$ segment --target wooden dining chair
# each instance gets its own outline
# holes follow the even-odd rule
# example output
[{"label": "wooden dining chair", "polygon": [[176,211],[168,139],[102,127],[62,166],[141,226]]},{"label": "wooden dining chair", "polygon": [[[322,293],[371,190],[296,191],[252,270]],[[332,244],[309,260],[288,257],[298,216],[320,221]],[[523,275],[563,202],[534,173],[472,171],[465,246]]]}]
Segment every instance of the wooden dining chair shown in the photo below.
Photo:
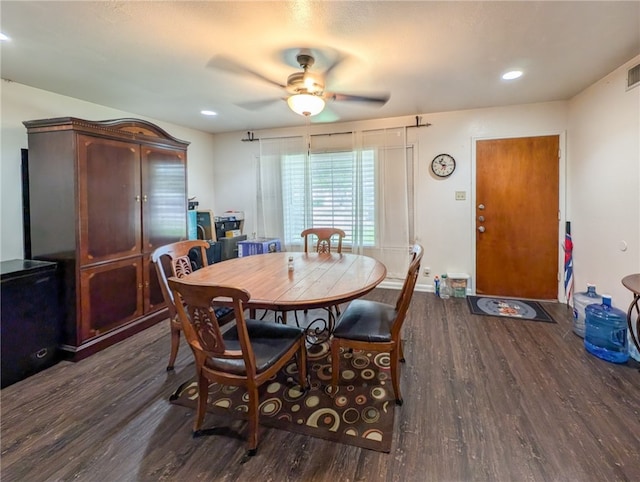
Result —
[{"label": "wooden dining chair", "polygon": [[[253,319],[245,319],[243,306],[251,297],[245,289],[211,284],[201,284],[173,277],[168,280],[175,300],[181,298],[183,303],[177,303],[177,310],[186,338],[194,353],[198,386],[198,402],[193,435],[197,437],[205,433],[201,429],[206,411],[209,385],[213,383],[244,387],[248,395],[248,416],[249,420],[248,455],[255,455],[258,443],[259,396],[258,389],[262,384],[268,381],[293,358],[297,356],[298,377],[301,389],[308,390],[305,335],[303,329],[295,326],[264,322]],[[217,297],[224,297],[232,301],[236,324],[222,332],[212,304]]]},{"label": "wooden dining chair", "polygon": [[[193,266],[189,257],[189,252],[193,249],[200,249],[200,256],[203,266],[208,266],[208,260],[205,249],[209,247],[209,242],[202,240],[187,240],[169,244],[159,247],[152,253],[151,258],[154,264],[163,296],[169,312],[171,343],[170,356],[167,371],[172,370],[178,353],[180,341],[181,322],[178,318],[173,296],[167,281],[170,276],[182,277],[193,272]],[[226,307],[217,307],[217,316],[223,324],[233,320],[233,309]]]},{"label": "wooden dining chair", "polygon": [[399,382],[399,362],[405,360],[402,351],[401,331],[412,297],[419,272],[424,247],[418,244],[414,244],[411,251],[412,257],[404,283],[395,305],[391,305],[370,300],[358,299],[351,302],[337,321],[332,337],[331,346],[332,370],[332,395],[337,393],[339,374],[340,348],[369,350],[389,353],[393,388],[398,406],[403,403]]},{"label": "wooden dining chair", "polygon": [[[328,253],[332,252],[332,241],[337,238],[337,246],[333,252],[341,253],[342,249],[342,243],[343,239],[346,235],[344,231],[340,229],[331,227],[319,227],[315,228],[309,228],[302,231],[301,235],[304,239],[304,252],[309,253],[309,243],[315,241],[315,251],[319,253]],[[339,316],[340,310],[338,304],[326,309],[335,309],[335,316]],[[304,310],[305,315],[308,310]],[[297,313],[296,315],[296,322],[297,320]]]},{"label": "wooden dining chair", "polygon": [[308,253],[310,241],[315,240],[315,251],[321,253],[326,253],[331,252],[332,240],[337,237],[337,247],[334,252],[341,253],[343,239],[346,235],[344,231],[338,228],[326,227],[321,227],[319,228],[309,228],[302,231],[301,235],[304,239],[304,252]]}]

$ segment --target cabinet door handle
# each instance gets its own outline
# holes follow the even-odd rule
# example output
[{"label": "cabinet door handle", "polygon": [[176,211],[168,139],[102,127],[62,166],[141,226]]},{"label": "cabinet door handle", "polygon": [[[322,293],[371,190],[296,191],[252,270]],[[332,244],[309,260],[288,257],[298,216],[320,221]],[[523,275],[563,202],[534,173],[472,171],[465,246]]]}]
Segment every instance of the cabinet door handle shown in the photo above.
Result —
[{"label": "cabinet door handle", "polygon": [[139,289],[143,289],[143,285],[141,282],[138,286]]},{"label": "cabinet door handle", "polygon": [[139,195],[136,195],[135,197],[135,201],[138,202],[140,202],[141,198]]},{"label": "cabinet door handle", "polygon": [[147,195],[143,195],[143,202],[147,202],[148,201],[148,197]]}]

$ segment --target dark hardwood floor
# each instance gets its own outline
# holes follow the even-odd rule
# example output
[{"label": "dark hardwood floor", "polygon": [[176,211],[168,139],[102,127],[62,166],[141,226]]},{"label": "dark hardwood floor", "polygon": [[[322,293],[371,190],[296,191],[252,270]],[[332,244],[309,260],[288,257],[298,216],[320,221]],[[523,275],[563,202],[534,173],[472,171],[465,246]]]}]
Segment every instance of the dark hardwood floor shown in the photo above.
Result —
[{"label": "dark hardwood floor", "polygon": [[[404,330],[406,363],[402,367],[403,406],[396,407],[396,423],[392,452],[385,454],[268,428],[261,428],[258,454],[242,465],[246,449],[244,421],[230,423],[233,433],[192,439],[193,411],[169,404],[168,397],[179,384],[193,376],[192,353],[183,341],[174,373],[165,371],[169,348],[168,324],[164,322],[78,363],[64,362],[1,391],[1,481],[182,481],[197,480],[254,481],[640,481],[640,364],[614,365],[589,355],[571,330],[570,313],[564,305],[544,304],[559,323],[551,324],[470,315],[464,299],[439,300],[430,293],[416,292]],[[398,292],[376,288],[368,297],[392,303]],[[208,416],[204,426],[226,421]]]}]

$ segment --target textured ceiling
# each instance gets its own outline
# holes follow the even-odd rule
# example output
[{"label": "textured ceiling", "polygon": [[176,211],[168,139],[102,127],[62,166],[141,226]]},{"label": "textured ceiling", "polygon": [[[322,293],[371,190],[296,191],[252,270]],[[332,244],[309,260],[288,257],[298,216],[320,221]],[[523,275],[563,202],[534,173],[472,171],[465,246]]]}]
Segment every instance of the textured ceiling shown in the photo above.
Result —
[{"label": "textured ceiling", "polygon": [[[391,98],[383,107],[351,102],[333,102],[311,122],[345,121],[568,99],[640,53],[640,2],[533,2],[327,1],[263,2],[113,1],[97,2],[1,1],[0,5],[1,31],[12,38],[1,46],[1,77],[34,87],[209,132],[242,131],[304,124],[304,119],[290,111],[282,99],[285,91],[256,77],[239,75],[209,66],[213,57],[224,56],[278,83],[285,83],[288,75],[300,69],[294,59],[301,48],[310,49],[317,59],[314,70],[323,71],[338,58],[345,57],[326,80],[330,91],[361,94],[388,92]],[[521,79],[508,83],[499,78],[509,68],[519,68],[526,73]],[[215,110],[219,115],[209,119],[198,112],[203,109]],[[246,108],[270,100],[260,109]]]}]

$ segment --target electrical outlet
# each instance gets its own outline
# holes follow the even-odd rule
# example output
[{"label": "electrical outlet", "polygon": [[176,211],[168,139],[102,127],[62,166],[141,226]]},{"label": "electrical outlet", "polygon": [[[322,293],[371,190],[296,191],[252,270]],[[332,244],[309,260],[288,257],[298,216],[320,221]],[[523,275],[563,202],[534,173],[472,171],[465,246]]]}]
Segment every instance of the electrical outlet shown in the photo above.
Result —
[{"label": "electrical outlet", "polygon": [[455,194],[455,200],[466,200],[466,191],[456,191]]},{"label": "electrical outlet", "polygon": [[429,276],[430,274],[430,267],[425,267],[423,270],[424,277],[425,276]]}]

